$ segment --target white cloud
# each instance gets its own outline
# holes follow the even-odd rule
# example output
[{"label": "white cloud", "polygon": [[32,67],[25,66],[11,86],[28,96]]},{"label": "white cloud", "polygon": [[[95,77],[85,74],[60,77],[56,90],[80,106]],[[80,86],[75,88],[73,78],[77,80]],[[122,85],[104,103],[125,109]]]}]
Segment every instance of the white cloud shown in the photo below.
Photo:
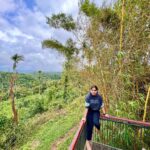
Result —
[{"label": "white cloud", "polygon": [[61,12],[71,14],[74,16],[76,16],[78,12],[78,0],[70,1],[72,0],[56,0],[58,1],[50,0],[35,0],[38,8],[46,15],[56,14]]},{"label": "white cloud", "polygon": [[14,11],[16,9],[16,5],[13,0],[0,0],[0,13],[4,13]]},{"label": "white cloud", "polygon": [[62,6],[61,7],[62,11],[65,13],[71,14],[76,17],[78,12],[78,0],[74,0],[73,2],[70,0],[64,0],[66,1],[62,1],[64,2]]},{"label": "white cloud", "polygon": [[[34,67],[34,71],[42,70],[43,71],[61,71],[62,69],[62,64],[63,62],[64,61],[63,57],[60,55],[56,55],[56,53],[51,53],[48,51],[42,50],[44,51],[40,51],[36,53],[32,53],[28,54],[28,53],[24,56],[26,61],[22,63],[22,66],[24,66],[24,70],[28,71],[33,69]],[[62,62],[61,60],[61,63],[59,59],[63,60]],[[21,64],[20,67],[21,69]]]},{"label": "white cloud", "polygon": [[0,38],[1,40],[6,42],[13,43],[17,42],[17,38],[16,37],[12,37],[11,39],[10,35],[9,37],[7,33],[0,31]]},{"label": "white cloud", "polygon": [[[23,71],[33,71],[37,70],[50,71],[62,71],[62,64],[65,60],[64,57],[59,54],[53,50],[45,49],[44,51],[41,47],[41,41],[48,38],[52,37],[64,43],[66,39],[73,35],[63,30],[59,30],[51,29],[49,27],[46,23],[46,17],[54,13],[62,12],[69,13],[77,14],[77,4],[72,3],[68,0],[64,1],[60,0],[56,1],[40,0],[36,0],[36,4],[33,9],[29,9],[25,4],[23,0],[18,0],[15,4],[13,0],[6,0],[5,5],[5,9],[2,10],[3,14],[0,14],[0,70],[10,71],[12,67],[12,63],[10,57],[16,53],[20,55],[24,55],[25,59],[24,62],[21,62],[18,67],[18,70]],[[9,12],[13,12],[13,16],[9,16]],[[17,8],[17,12],[13,11]],[[1,10],[1,5],[0,8]]]},{"label": "white cloud", "polygon": [[13,30],[8,30],[7,33],[12,36],[15,37],[23,37],[29,39],[29,40],[34,39],[32,35],[28,35],[22,32],[22,31],[15,27]]},{"label": "white cloud", "polygon": [[24,38],[24,40],[33,40],[34,39],[32,35],[28,35],[24,33],[17,28],[16,27],[12,29],[8,29],[7,31],[0,31],[0,40],[6,42],[11,43],[15,43],[19,42],[21,38]]}]

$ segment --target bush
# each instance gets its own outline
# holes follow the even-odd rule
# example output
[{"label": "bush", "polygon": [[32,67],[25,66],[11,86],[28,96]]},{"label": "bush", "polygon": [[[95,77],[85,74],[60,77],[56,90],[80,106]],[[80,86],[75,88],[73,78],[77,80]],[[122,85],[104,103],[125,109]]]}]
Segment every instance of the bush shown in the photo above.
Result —
[{"label": "bush", "polygon": [[37,114],[40,113],[42,113],[48,109],[46,108],[44,108],[44,106],[42,102],[38,101],[35,101],[37,102],[33,104],[31,108],[30,115],[30,117],[32,117]]},{"label": "bush", "polygon": [[21,125],[17,125],[13,123],[13,120],[8,118],[4,116],[1,116],[0,119],[0,136],[1,134],[0,139],[0,149],[11,149],[16,145],[23,141],[25,138],[25,130],[23,126]]}]

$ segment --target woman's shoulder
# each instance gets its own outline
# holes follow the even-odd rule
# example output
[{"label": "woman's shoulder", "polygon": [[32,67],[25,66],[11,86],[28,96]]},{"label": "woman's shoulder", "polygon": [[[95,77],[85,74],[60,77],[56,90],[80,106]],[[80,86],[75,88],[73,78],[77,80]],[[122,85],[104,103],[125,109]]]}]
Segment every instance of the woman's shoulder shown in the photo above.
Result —
[{"label": "woman's shoulder", "polygon": [[98,92],[98,96],[101,100],[102,98],[102,97]]},{"label": "woman's shoulder", "polygon": [[87,99],[89,99],[91,95],[89,91],[85,97]]}]

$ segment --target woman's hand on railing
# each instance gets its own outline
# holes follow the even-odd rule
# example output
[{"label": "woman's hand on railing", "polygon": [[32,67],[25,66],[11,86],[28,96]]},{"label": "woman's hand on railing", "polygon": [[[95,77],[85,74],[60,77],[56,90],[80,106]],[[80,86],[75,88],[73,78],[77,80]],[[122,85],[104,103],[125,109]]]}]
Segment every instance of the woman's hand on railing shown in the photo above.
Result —
[{"label": "woman's hand on railing", "polygon": [[86,122],[86,117],[84,117],[83,116],[82,121]]},{"label": "woman's hand on railing", "polygon": [[106,117],[109,117],[109,114],[102,114]]},{"label": "woman's hand on railing", "polygon": [[109,117],[109,114],[105,114],[105,117]]}]

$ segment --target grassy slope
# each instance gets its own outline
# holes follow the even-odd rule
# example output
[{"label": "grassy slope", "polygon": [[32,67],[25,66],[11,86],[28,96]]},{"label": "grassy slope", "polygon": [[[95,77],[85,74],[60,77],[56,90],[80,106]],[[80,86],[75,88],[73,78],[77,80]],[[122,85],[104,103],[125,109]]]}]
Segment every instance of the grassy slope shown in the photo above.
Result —
[{"label": "grassy slope", "polygon": [[62,150],[67,149],[72,141],[73,138],[77,130],[76,130],[70,134],[71,135],[67,137],[66,140],[58,145],[58,150]]},{"label": "grassy slope", "polygon": [[[51,149],[52,144],[62,137],[65,136],[66,133],[77,124],[78,124],[81,118],[83,113],[82,113],[84,109],[83,108],[83,98],[77,98],[79,99],[75,99],[74,101],[63,108],[58,115],[54,115],[57,113],[57,110],[54,111],[49,113],[49,115],[54,116],[47,121],[40,125],[40,127],[32,133],[32,134],[25,143],[25,144],[17,149],[21,150],[28,150],[32,149],[41,150],[47,150]],[[64,142],[59,144],[59,148],[57,149],[67,149],[67,148],[71,141],[70,137],[73,137],[74,133],[71,133]]]},{"label": "grassy slope", "polygon": [[[83,107],[84,102],[84,98],[82,97],[75,99],[74,100],[74,101],[67,104],[64,104],[62,101],[58,100],[54,100],[50,102],[50,107],[51,109],[46,112],[39,114],[36,115],[31,118],[29,117],[31,109],[32,108],[28,106],[32,106],[35,101],[39,98],[39,94],[35,94],[22,98],[16,100],[16,105],[18,109],[18,114],[22,114],[19,117],[20,122],[25,123],[28,129],[33,128],[33,130],[30,135],[27,139],[22,146],[17,145],[19,146],[15,149],[23,150],[27,150],[34,149],[44,150],[51,149],[51,146],[55,143],[62,138],[64,139],[58,144],[57,145],[58,149],[67,149],[67,148],[71,141],[71,139],[75,133],[76,129],[70,132],[73,132],[69,133],[69,130],[73,128],[74,128],[74,126],[78,125],[81,118],[84,110],[84,105]],[[9,118],[13,117],[12,116],[10,100],[8,101],[1,102],[0,109],[0,115],[6,116]],[[63,107],[61,108],[63,109],[59,110],[56,107],[56,105],[61,103]],[[43,94],[42,98],[46,99]],[[27,105],[26,107],[24,104],[25,102]],[[66,133],[70,134],[68,134],[65,138]]]}]

